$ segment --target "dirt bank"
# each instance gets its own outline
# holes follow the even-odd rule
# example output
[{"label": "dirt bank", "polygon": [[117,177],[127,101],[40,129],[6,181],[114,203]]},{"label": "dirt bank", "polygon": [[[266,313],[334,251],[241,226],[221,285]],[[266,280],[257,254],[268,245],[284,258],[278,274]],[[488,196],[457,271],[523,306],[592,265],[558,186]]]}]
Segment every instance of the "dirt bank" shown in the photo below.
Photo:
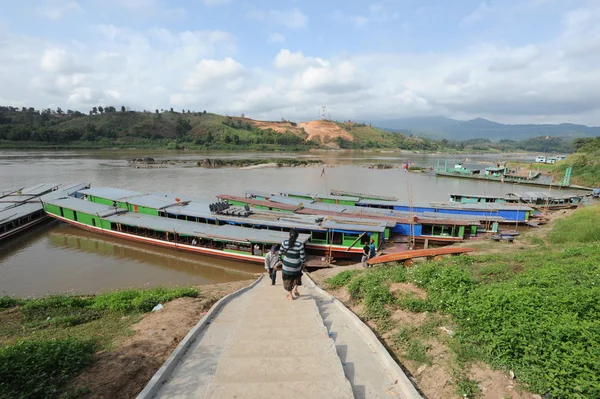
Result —
[{"label": "dirt bank", "polygon": [[163,310],[143,315],[142,319],[131,326],[131,336],[113,344],[115,349],[98,353],[98,360],[74,379],[69,386],[70,392],[77,392],[76,398],[104,398],[108,399],[133,398],[138,394],[183,338],[215,302],[226,295],[251,284],[253,280],[200,286],[200,298],[182,298],[166,303]]},{"label": "dirt bank", "polygon": [[[520,389],[510,375],[501,371],[492,370],[489,366],[478,362],[463,369],[459,368],[454,360],[456,355],[452,352],[450,337],[453,333],[454,326],[450,317],[436,313],[416,313],[396,308],[391,315],[391,321],[395,327],[379,329],[376,324],[367,319],[366,324],[372,329],[397,361],[410,374],[417,386],[428,399],[458,399],[466,397],[475,397],[485,399],[540,399],[540,395],[535,395]],[[326,280],[345,270],[362,270],[362,264],[325,269],[311,273],[311,277],[315,282],[334,296],[360,317],[364,314],[364,304],[353,300],[345,287],[338,289],[327,289]],[[417,331],[426,338],[426,351],[429,361],[423,362],[417,361],[396,344],[398,328],[407,331]],[[390,291],[396,298],[404,295],[425,298],[427,293],[411,284],[400,283],[390,285]],[[475,381],[477,388],[474,387],[474,396],[464,396],[456,394],[456,383],[458,373],[463,380]]]}]

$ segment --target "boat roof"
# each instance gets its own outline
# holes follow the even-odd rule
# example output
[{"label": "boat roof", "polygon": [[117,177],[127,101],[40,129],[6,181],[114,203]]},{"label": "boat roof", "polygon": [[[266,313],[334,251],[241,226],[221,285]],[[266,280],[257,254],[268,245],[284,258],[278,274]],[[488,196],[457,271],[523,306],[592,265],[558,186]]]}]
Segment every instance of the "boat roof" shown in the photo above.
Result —
[{"label": "boat roof", "polygon": [[305,193],[294,191],[286,191],[284,192],[280,192],[280,196],[299,196],[311,198],[316,199],[316,198],[325,199],[339,200],[350,201],[358,201],[361,199],[357,197],[343,196],[320,194]]},{"label": "boat roof", "polygon": [[166,193],[164,198],[156,194],[142,193],[129,190],[124,190],[117,188],[103,187],[78,191],[82,194],[89,195],[114,201],[127,202],[133,205],[157,209],[162,209],[176,205],[178,205],[180,202],[175,201],[175,197],[171,197]]},{"label": "boat roof", "polygon": [[[289,221],[282,217],[282,218],[270,220],[257,217],[240,217],[216,214],[212,213],[207,209],[205,210],[198,206],[200,204],[190,204],[185,206],[175,206],[171,207],[166,211],[170,214],[200,217],[217,220],[225,222],[229,222],[260,225],[266,226],[292,228],[301,225],[303,229],[318,230],[326,230],[314,223],[314,217],[311,224],[308,218],[292,220]],[[302,216],[300,215],[289,215],[292,216]]]},{"label": "boat roof", "polygon": [[[358,204],[386,206],[399,206],[417,208],[451,209],[474,210],[486,211],[507,210],[513,210],[516,208],[510,205],[481,203],[467,203],[445,202],[414,203],[412,205],[405,202],[372,200],[361,200]],[[519,210],[526,210],[531,209],[526,206],[521,206]]]},{"label": "boat roof", "polygon": [[[278,212],[267,211],[263,212],[260,211],[247,217],[239,217],[226,215],[214,214],[209,211],[208,205],[191,203],[187,205],[173,206],[166,211],[173,214],[200,217],[205,217],[213,219],[243,223],[253,223],[257,225],[284,227],[300,227],[313,230],[322,230],[334,228],[344,228],[347,230],[368,231],[372,231],[376,232],[386,228],[395,226],[397,222],[391,221],[385,221],[370,219],[358,219],[353,218],[336,216],[332,218],[325,215],[321,216],[317,215],[312,216],[299,214],[290,214]],[[263,215],[261,219],[261,212]]]},{"label": "boat roof", "polygon": [[269,197],[273,195],[269,193],[257,190],[246,190],[245,193],[246,196],[252,196],[265,197]]},{"label": "boat roof", "polygon": [[98,216],[103,218],[118,213],[126,212],[121,209],[116,209],[113,207],[84,200],[71,197],[60,197],[58,198],[51,198],[43,201],[48,204],[73,210],[75,211]]},{"label": "boat roof", "polygon": [[43,201],[51,198],[57,198],[65,196],[70,196],[82,190],[87,189],[92,185],[88,182],[79,182],[77,183],[70,183],[65,185],[61,185],[58,189],[49,193],[45,194],[40,197]]},{"label": "boat roof", "polygon": [[118,199],[136,196],[143,194],[143,193],[135,191],[117,188],[109,187],[98,187],[79,191],[82,194],[89,195],[104,198],[117,200]]},{"label": "boat roof", "polygon": [[331,220],[326,220],[321,225],[329,229],[338,230],[356,231],[363,232],[376,232],[383,233],[387,227],[387,223],[383,222],[378,225],[370,225],[370,226],[359,224],[357,220],[355,224],[349,223],[341,223]]},{"label": "boat roof", "polygon": [[490,167],[486,167],[485,170],[490,171],[503,171],[507,168],[505,167],[497,167],[494,166]]},{"label": "boat roof", "polygon": [[334,196],[346,196],[362,198],[367,198],[383,200],[392,201],[397,201],[398,199],[397,197],[372,194],[358,193],[332,189],[329,193]]},{"label": "boat roof", "polygon": [[532,192],[512,193],[508,193],[508,196],[514,197],[528,201],[529,200],[535,201],[539,199],[545,200],[550,199],[566,199],[579,198],[583,198],[583,195],[571,194],[551,195],[547,192],[536,192],[530,191]]},{"label": "boat roof", "polygon": [[[342,213],[349,216],[356,215],[362,218],[372,216],[406,219],[406,223],[411,216],[415,215],[421,219],[421,223],[429,224],[436,221],[461,225],[468,225],[479,224],[480,219],[472,215],[440,214],[432,215],[433,211],[428,213],[400,211],[396,210],[365,207],[358,207],[349,205],[329,204],[307,200],[276,196],[271,198],[269,202],[282,203],[286,206],[291,206],[298,207],[301,203],[304,208],[325,213],[330,212]],[[494,217],[499,221],[504,221],[503,217]],[[491,217],[486,217],[486,220],[492,220]],[[384,201],[387,206],[391,202]],[[522,209],[528,208],[524,206]],[[509,208],[514,210],[514,207]]]},{"label": "boat roof", "polygon": [[500,196],[483,195],[475,194],[448,194],[452,197],[458,197],[477,198],[488,198],[492,199],[505,198],[505,197],[500,195]]},{"label": "boat roof", "polygon": [[43,183],[28,187],[22,190],[21,193],[22,196],[38,196],[43,194],[51,190],[56,189],[59,185],[60,184],[50,183]]},{"label": "boat roof", "polygon": [[[229,225],[218,226],[165,218],[130,212],[124,213],[107,217],[105,219],[113,223],[118,223],[160,231],[170,232],[203,238],[212,238],[240,242],[256,242],[274,244],[278,244],[289,237],[289,233],[269,230],[254,229]],[[306,234],[300,234],[298,240],[305,243],[311,235]]]},{"label": "boat roof", "polygon": [[8,223],[14,220],[38,211],[43,209],[42,205],[39,201],[34,203],[28,203],[13,207],[8,209],[0,210],[0,224]]}]

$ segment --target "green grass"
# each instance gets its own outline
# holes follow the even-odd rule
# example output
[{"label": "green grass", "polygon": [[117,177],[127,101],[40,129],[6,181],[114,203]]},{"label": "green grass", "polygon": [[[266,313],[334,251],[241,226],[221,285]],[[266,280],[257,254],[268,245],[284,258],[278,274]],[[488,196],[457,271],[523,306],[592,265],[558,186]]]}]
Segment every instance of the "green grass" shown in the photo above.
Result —
[{"label": "green grass", "polygon": [[142,313],[150,311],[157,303],[165,303],[179,297],[198,297],[199,291],[194,288],[167,288],[160,287],[149,290],[130,290],[116,291],[90,297],[55,295],[39,299],[21,300],[9,297],[0,297],[0,303],[5,310],[0,311],[0,399],[16,397],[25,398],[50,398],[57,397],[63,384],[77,372],[93,361],[93,355],[96,350],[110,350],[116,341],[131,334],[130,326],[139,320]]},{"label": "green grass", "polygon": [[[456,334],[449,341],[457,362],[464,369],[471,361],[482,360],[496,368],[514,371],[519,381],[525,384],[531,391],[554,399],[569,398],[600,398],[600,289],[600,248],[597,224],[600,207],[582,209],[557,222],[548,236],[553,245],[491,255],[447,258],[439,262],[427,262],[406,270],[399,266],[369,270],[353,275],[346,275],[335,281],[339,285],[344,284],[353,298],[363,301],[368,317],[383,318],[395,307],[418,312],[437,312],[451,316]],[[402,349],[403,356],[412,361],[423,362],[426,354],[424,331],[436,331],[433,319],[426,327],[400,326],[393,337],[395,345]],[[391,282],[407,281],[428,291],[426,301],[407,294],[393,298],[388,289]],[[456,379],[457,391],[470,397],[477,394],[472,381],[461,377]]]},{"label": "green grass", "polygon": [[554,228],[549,236],[550,241],[555,244],[570,243],[581,243],[600,242],[600,210],[600,206],[595,206],[582,209],[577,212],[569,218],[562,219],[557,221]]},{"label": "green grass", "polygon": [[37,341],[33,340],[23,341],[16,344],[0,348],[0,398],[4,399],[15,398],[50,398],[58,396],[61,388],[71,377],[88,365],[92,363],[96,346],[94,342],[69,338],[60,340]]}]

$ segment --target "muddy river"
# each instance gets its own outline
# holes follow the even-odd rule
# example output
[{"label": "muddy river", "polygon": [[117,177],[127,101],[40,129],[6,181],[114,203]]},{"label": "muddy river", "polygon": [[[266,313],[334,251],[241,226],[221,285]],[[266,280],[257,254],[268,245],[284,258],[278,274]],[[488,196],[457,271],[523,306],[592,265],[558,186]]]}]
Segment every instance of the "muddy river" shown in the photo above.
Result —
[{"label": "muddy river", "polygon": [[[457,192],[495,195],[524,189],[507,184],[489,183],[439,177],[429,173],[405,173],[400,169],[368,169],[370,164],[410,162],[421,166],[434,167],[441,156],[392,153],[347,153],[325,152],[291,154],[164,152],[116,150],[112,151],[0,151],[0,188],[35,185],[42,182],[59,183],[87,181],[94,187],[110,186],[146,192],[172,192],[214,202],[216,194],[242,195],[250,189],[272,192],[288,190],[321,193],[336,189],[397,196],[401,199],[447,201],[449,193]],[[60,292],[91,293],[129,287],[149,287],[159,285],[198,285],[247,279],[263,269],[258,266],[194,255],[100,236],[58,222],[49,222],[0,244],[0,295],[36,296]],[[290,168],[222,169],[206,169],[184,164],[158,168],[138,168],[127,163],[127,159],[150,156],[158,160],[166,159],[195,160],[203,158],[318,158],[328,163],[323,177],[321,166]],[[483,167],[502,159],[495,155],[469,155],[467,165]],[[443,157],[452,161],[464,159],[465,155]],[[521,158],[530,163],[531,156]],[[509,159],[518,159],[516,154]]]}]

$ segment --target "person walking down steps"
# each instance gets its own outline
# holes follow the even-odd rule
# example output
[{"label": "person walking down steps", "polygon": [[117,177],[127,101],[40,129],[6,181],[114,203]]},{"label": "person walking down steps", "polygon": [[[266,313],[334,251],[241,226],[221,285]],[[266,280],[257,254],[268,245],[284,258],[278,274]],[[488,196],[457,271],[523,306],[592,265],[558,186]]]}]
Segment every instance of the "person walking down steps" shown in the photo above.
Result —
[{"label": "person walking down steps", "polygon": [[306,259],[304,244],[297,241],[299,235],[296,229],[291,229],[289,233],[289,239],[283,241],[281,245],[279,253],[282,260],[282,274],[284,289],[288,292],[287,299],[291,300],[295,299],[294,296],[299,296],[298,287],[303,284],[301,283],[302,271],[305,265]]},{"label": "person walking down steps", "polygon": [[265,257],[264,265],[271,279],[272,284],[270,285],[275,285],[277,271],[277,267],[280,263],[280,259],[277,253],[277,248],[274,244],[270,250]]},{"label": "person walking down steps", "polygon": [[368,258],[369,260],[370,250],[370,246],[367,244],[364,245],[362,255],[361,261],[363,268],[368,268],[369,266],[369,264],[367,262]]}]

